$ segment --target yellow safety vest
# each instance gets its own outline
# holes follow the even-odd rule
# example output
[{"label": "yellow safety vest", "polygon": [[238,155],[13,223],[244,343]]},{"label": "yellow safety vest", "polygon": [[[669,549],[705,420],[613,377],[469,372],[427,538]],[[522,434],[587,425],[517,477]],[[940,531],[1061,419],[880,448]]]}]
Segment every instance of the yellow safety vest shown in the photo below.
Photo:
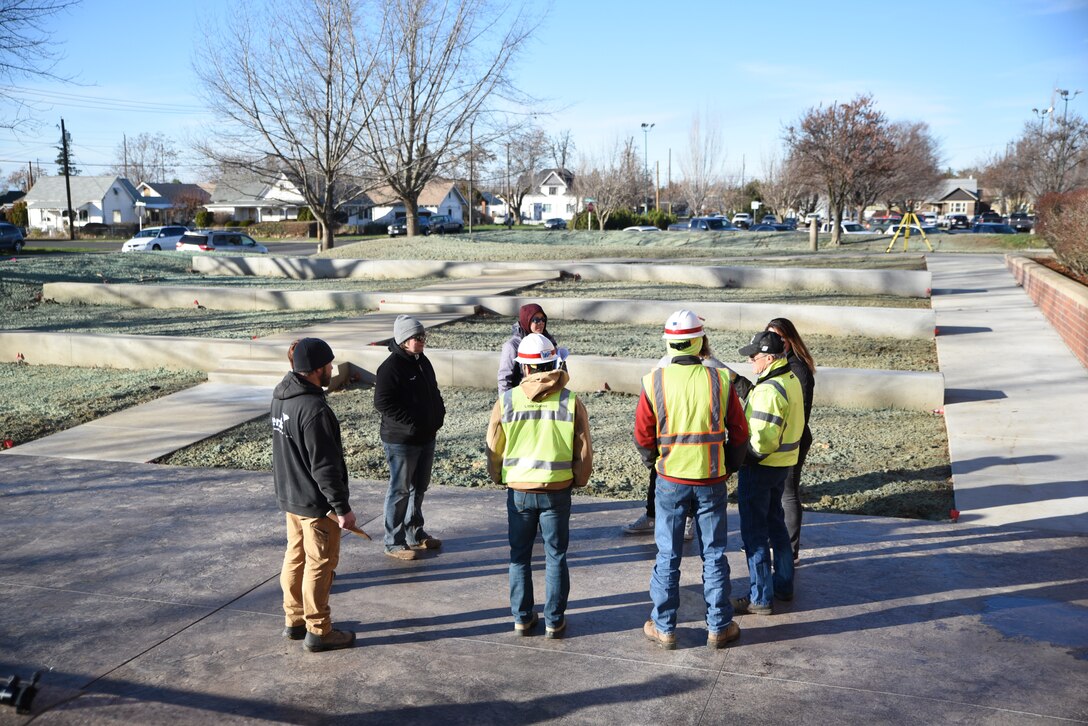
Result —
[{"label": "yellow safety vest", "polygon": [[804,415],[803,396],[800,383],[792,372],[769,376],[776,371],[790,364],[783,358],[774,361],[757,381],[748,397],[745,409],[750,435],[749,445],[753,451],[765,457],[759,463],[764,466],[781,467],[794,466],[798,461],[800,441],[804,427]]},{"label": "yellow safety vest", "polygon": [[576,396],[566,389],[549,394],[539,401],[530,400],[518,386],[504,392],[501,424],[506,440],[502,469],[502,482],[543,483],[562,482],[573,478],[572,462],[574,449],[575,408]]},{"label": "yellow safety vest", "polygon": [[727,373],[719,369],[695,365],[671,364],[663,368],[658,368],[642,378],[642,386],[655,415],[659,454],[656,464],[657,473],[673,478],[696,480],[720,478],[727,474],[725,451],[727,435],[724,425],[731,396]]}]

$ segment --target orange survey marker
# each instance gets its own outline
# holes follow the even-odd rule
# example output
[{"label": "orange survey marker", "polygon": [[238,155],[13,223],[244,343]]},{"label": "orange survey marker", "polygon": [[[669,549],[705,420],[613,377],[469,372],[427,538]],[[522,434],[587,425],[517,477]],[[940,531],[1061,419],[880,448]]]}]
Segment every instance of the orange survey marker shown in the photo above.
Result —
[{"label": "orange survey marker", "polygon": [[[372,540],[369,534],[359,527],[355,526],[350,528],[343,528],[349,531],[368,540]],[[326,516],[339,525],[339,521],[337,517],[334,513],[330,513]]]}]

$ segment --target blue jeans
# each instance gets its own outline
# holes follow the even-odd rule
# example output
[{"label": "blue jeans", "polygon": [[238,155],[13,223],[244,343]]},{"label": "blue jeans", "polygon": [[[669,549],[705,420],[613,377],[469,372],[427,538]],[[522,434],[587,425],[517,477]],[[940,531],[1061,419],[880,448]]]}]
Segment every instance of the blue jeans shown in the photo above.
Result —
[{"label": "blue jeans", "polygon": [[679,584],[684,524],[692,506],[695,506],[695,537],[703,563],[704,598],[707,606],[706,620],[708,631],[714,633],[722,631],[734,617],[730,599],[730,570],[726,556],[727,534],[727,492],[725,483],[701,486],[677,484],[659,477],[656,483],[655,538],[658,552],[650,583],[650,593],[654,606],[650,616],[658,630],[665,634],[672,633],[676,627],[679,604]]},{"label": "blue jeans", "polygon": [[548,626],[556,627],[563,622],[570,587],[568,566],[566,556],[569,538],[569,521],[571,506],[571,489],[566,489],[552,492],[532,493],[508,489],[507,507],[510,550],[509,580],[511,611],[516,623],[526,623],[531,620],[534,606],[531,560],[538,527],[543,540],[546,563],[545,581],[546,585],[545,621]]},{"label": "blue jeans", "polygon": [[[782,497],[790,467],[770,467],[756,464],[743,466],[738,473],[738,500],[741,523],[741,532],[749,570],[751,603],[759,605],[770,605],[775,594],[783,597],[793,596],[794,580],[793,555],[789,533],[785,524]],[[772,572],[771,549],[773,549],[773,577]]]},{"label": "blue jeans", "polygon": [[424,521],[422,506],[424,495],[429,485],[434,455],[435,444],[434,440],[422,445],[383,443],[384,452],[390,471],[390,481],[384,505],[384,543],[386,550],[400,549],[417,544],[428,535],[423,531]]}]

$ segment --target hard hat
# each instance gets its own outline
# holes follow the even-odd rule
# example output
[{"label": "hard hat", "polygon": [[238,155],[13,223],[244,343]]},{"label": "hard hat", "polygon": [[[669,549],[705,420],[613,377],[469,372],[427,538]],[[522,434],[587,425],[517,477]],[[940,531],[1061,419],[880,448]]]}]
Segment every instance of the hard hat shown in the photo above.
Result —
[{"label": "hard hat", "polygon": [[533,333],[524,337],[518,347],[516,361],[521,364],[538,365],[557,362],[558,353],[552,341],[542,334]]},{"label": "hard hat", "polygon": [[691,311],[686,309],[681,309],[671,314],[667,319],[664,326],[664,332],[662,338],[666,340],[688,340],[703,336],[704,332],[701,318]]}]

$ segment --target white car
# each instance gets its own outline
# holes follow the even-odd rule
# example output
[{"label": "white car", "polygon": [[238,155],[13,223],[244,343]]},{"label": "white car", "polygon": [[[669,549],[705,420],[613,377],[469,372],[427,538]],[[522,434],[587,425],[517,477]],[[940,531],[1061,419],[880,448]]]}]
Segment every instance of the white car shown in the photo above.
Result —
[{"label": "white car", "polygon": [[[850,221],[841,222],[841,233],[849,235],[852,234],[875,234],[859,223]],[[830,233],[833,226],[831,222],[826,222],[821,225],[821,232]]]},{"label": "white car", "polygon": [[178,242],[184,234],[188,232],[188,228],[183,226],[165,226],[161,227],[149,227],[142,230],[122,245],[121,252],[146,251],[174,250]]},{"label": "white car", "polygon": [[268,253],[268,249],[245,234],[237,231],[227,230],[208,230],[196,232],[186,232],[176,243],[176,251],[190,251],[194,252],[207,251],[235,253]]},{"label": "white car", "polygon": [[752,218],[750,214],[746,213],[738,213],[733,216],[731,221],[733,225],[743,228],[747,228],[751,226]]},{"label": "white car", "polygon": [[661,230],[657,227],[652,225],[638,225],[634,226],[630,226],[621,230],[627,232],[657,232]]}]

